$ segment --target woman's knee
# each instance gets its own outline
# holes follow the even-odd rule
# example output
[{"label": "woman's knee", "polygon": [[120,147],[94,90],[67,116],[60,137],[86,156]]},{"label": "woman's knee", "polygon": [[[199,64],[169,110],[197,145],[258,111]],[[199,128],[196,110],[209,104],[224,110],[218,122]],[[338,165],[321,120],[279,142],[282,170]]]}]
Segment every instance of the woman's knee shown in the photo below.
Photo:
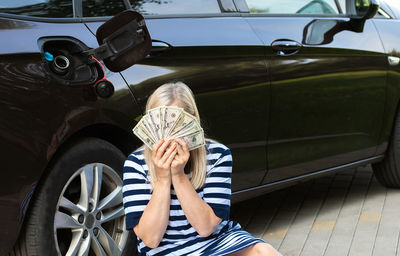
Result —
[{"label": "woman's knee", "polygon": [[265,243],[258,243],[254,245],[254,250],[256,253],[256,255],[265,256],[281,256],[281,254],[269,244]]}]

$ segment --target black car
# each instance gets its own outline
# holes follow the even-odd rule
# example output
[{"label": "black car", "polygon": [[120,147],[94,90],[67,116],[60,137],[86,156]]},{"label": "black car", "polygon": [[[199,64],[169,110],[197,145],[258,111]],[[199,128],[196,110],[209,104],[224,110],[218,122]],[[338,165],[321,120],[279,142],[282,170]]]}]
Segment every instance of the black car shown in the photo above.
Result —
[{"label": "black car", "polygon": [[[142,115],[147,98],[158,85],[174,80],[184,81],[194,91],[206,134],[230,147],[234,158],[232,193],[233,203],[331,172],[372,163],[377,179],[386,186],[400,187],[399,147],[400,125],[398,106],[400,95],[400,4],[396,0],[377,2],[373,0],[164,0],[35,0],[17,1],[7,0],[0,3],[0,149],[3,167],[0,193],[0,255],[132,255],[135,250],[135,233],[126,230],[122,201],[122,168],[125,158],[141,144],[131,131]],[[128,9],[135,10],[143,15],[152,41],[151,51],[133,66],[127,65],[121,69],[113,65],[113,59],[92,50],[99,49],[99,27],[113,16]],[[86,59],[92,53],[102,56],[104,60]]]}]

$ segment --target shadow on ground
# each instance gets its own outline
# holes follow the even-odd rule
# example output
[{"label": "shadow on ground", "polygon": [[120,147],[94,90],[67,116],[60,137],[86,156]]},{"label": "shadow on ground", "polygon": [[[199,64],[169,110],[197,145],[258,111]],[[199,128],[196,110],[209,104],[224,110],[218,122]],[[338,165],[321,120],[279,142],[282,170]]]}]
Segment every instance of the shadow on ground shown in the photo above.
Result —
[{"label": "shadow on ground", "polygon": [[284,255],[304,255],[308,256],[321,255],[339,256],[344,255],[396,255],[400,254],[399,242],[400,220],[400,190],[386,188],[380,185],[373,176],[371,166],[366,166],[337,173],[284,189],[233,205],[231,211],[231,219],[239,222],[242,227],[257,237],[262,238],[276,248]]}]

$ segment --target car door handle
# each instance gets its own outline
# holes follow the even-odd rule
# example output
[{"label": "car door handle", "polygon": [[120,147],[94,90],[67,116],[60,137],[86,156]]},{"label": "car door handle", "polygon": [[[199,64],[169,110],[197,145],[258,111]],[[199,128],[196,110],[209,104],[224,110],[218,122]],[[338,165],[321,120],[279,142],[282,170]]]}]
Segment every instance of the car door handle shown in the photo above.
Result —
[{"label": "car door handle", "polygon": [[302,46],[301,44],[296,41],[288,39],[277,39],[272,42],[271,45],[272,50],[281,56],[287,56],[295,54],[299,51]]},{"label": "car door handle", "polygon": [[172,46],[169,44],[165,42],[158,40],[152,40],[152,47],[151,52],[145,57],[154,57],[159,55],[163,52],[172,49]]},{"label": "car door handle", "polygon": [[152,40],[152,50],[150,51],[154,52],[158,52],[167,50],[172,48],[173,47],[165,42],[157,40]]}]

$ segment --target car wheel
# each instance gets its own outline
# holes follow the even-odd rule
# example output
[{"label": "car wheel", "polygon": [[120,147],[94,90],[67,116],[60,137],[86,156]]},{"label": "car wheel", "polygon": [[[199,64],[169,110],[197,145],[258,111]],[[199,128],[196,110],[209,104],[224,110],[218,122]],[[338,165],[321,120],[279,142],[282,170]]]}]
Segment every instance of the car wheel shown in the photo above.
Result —
[{"label": "car wheel", "polygon": [[373,171],[375,176],[379,182],[383,185],[387,187],[396,188],[400,188],[400,114],[399,112],[395,122],[394,127],[389,145],[384,158],[382,162],[372,164]]},{"label": "car wheel", "polygon": [[38,255],[42,256],[67,255],[136,255],[136,238],[133,231],[125,231],[125,218],[122,200],[122,173],[125,156],[118,148],[108,142],[95,138],[87,138],[74,143],[65,150],[50,169],[47,176],[33,200],[33,205],[26,218],[25,234],[20,237],[18,251],[23,255]]}]

